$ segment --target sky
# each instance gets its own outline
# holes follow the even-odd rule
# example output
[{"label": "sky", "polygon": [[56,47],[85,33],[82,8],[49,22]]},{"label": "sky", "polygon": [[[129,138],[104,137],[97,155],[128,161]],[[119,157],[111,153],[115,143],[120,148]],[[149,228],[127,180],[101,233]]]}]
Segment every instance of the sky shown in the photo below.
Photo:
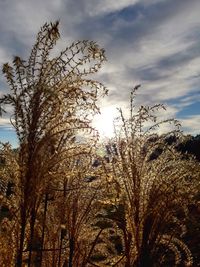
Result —
[{"label": "sky", "polygon": [[[194,135],[199,134],[200,116],[200,0],[123,0],[119,1],[113,0],[0,0],[0,65],[12,61],[13,56],[17,55],[23,58],[27,58],[40,28],[45,22],[60,20],[60,26],[61,40],[57,47],[63,48],[69,45],[74,41],[87,39],[95,41],[106,50],[107,61],[95,78],[103,83],[109,90],[109,95],[101,101],[102,115],[96,118],[94,124],[104,134],[110,134],[113,117],[115,116],[117,107],[127,108],[131,89],[137,84],[141,84],[141,88],[138,93],[137,104],[148,105],[163,103],[167,108],[166,112],[162,114],[163,118],[177,118],[181,123],[184,133]],[[9,115],[0,118],[0,141],[9,141],[16,147],[16,136],[10,124]],[[0,75],[0,96],[9,90],[2,75]]]}]

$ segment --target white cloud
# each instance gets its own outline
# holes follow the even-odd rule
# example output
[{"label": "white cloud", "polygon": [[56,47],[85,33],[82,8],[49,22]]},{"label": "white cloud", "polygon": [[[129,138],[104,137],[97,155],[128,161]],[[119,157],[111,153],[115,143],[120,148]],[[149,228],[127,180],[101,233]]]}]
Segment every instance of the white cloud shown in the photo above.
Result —
[{"label": "white cloud", "polygon": [[4,64],[8,59],[8,55],[7,51],[0,46],[0,63],[1,67],[3,63]]},{"label": "white cloud", "polygon": [[[114,67],[107,67],[113,70],[107,73],[106,80],[114,88],[112,96],[116,95],[116,100],[119,101],[120,97],[125,100],[124,95],[129,96],[125,92],[132,87],[130,84],[135,84],[142,83],[146,93],[145,98],[151,102],[164,101],[184,96],[196,90],[197,79],[192,79],[192,76],[199,74],[200,55],[196,54],[196,58],[190,58],[193,52],[192,50],[199,41],[199,37],[195,36],[195,32],[200,24],[200,18],[198,12],[200,5],[200,1],[193,1],[190,4],[183,0],[183,6],[181,6],[179,1],[180,8],[173,12],[169,13],[169,16],[162,20],[161,14],[159,19],[151,17],[147,18],[145,17],[141,18],[140,22],[137,22],[141,32],[144,31],[144,34],[134,36],[134,32],[138,28],[133,24],[129,27],[130,37],[122,43],[114,40],[107,49],[111,56],[109,60]],[[170,65],[160,65],[162,60],[167,60],[171,58]],[[151,76],[145,76],[145,69],[149,67]],[[150,33],[145,33],[149,23]],[[139,70],[144,75],[140,78]],[[123,36],[123,28],[121,24],[121,30]],[[152,74],[154,74],[158,77],[153,78]],[[110,100],[113,104],[114,99]],[[174,8],[172,4],[171,10]],[[133,32],[130,31],[132,27]],[[179,57],[178,61],[175,59]],[[154,20],[157,22],[152,22]]]},{"label": "white cloud", "polygon": [[0,127],[12,128],[13,130],[12,124],[11,126],[10,119],[8,118],[1,118],[0,116]]},{"label": "white cloud", "polygon": [[182,126],[183,128],[185,133],[195,135],[199,134],[200,117],[200,115],[194,115],[192,116],[188,116],[184,118],[181,119]]},{"label": "white cloud", "polygon": [[112,12],[115,12],[133,5],[139,2],[141,0],[125,0],[121,1],[105,0],[87,0],[86,3],[86,7],[90,16],[95,16],[104,14]]}]

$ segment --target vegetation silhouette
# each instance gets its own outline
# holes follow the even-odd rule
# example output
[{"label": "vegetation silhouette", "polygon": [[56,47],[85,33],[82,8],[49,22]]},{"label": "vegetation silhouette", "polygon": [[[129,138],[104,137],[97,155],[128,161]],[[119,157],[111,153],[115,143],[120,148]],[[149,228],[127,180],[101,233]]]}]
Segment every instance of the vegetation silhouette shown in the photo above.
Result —
[{"label": "vegetation silhouette", "polygon": [[[101,67],[105,60],[105,51],[92,41],[82,41],[74,42],[54,58],[51,53],[60,37],[58,26],[59,22],[44,24],[39,32],[29,58],[26,62],[19,57],[15,57],[12,64],[4,64],[3,71],[11,91],[0,99],[1,116],[5,111],[4,105],[11,105],[14,110],[10,120],[17,134],[19,145],[18,150],[13,150],[9,144],[1,144],[0,153],[0,178],[1,185],[0,206],[0,266],[5,267],[11,266],[63,267],[116,266],[120,267],[193,266],[198,266],[198,255],[193,259],[190,247],[193,252],[190,236],[194,229],[193,222],[198,229],[196,214],[198,209],[200,164],[198,151],[195,146],[199,141],[199,137],[194,138],[184,137],[179,128],[179,123],[175,120],[158,121],[157,112],[165,107],[161,105],[135,107],[135,97],[140,86],[136,86],[132,91],[130,99],[130,113],[128,119],[119,108],[119,116],[115,121],[115,137],[105,144],[98,144],[98,133],[91,127],[91,121],[94,115],[99,112],[98,100],[108,92],[103,84],[91,78]],[[173,127],[171,131],[161,135],[156,134],[159,127],[169,122]],[[97,151],[101,149],[105,154],[100,156]]]}]

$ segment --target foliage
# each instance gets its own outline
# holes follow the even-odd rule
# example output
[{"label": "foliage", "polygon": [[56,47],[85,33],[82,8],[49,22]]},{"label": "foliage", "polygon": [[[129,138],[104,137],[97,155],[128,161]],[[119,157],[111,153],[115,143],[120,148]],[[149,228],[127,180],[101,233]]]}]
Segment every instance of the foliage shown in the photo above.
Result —
[{"label": "foliage", "polygon": [[[1,144],[0,153],[0,180],[1,184],[0,207],[0,266],[5,267],[9,266],[66,267],[116,266],[121,267],[192,266],[193,258],[187,244],[191,244],[189,237],[192,230],[198,228],[197,218],[191,222],[191,207],[199,208],[196,203],[199,199],[199,181],[200,165],[192,156],[179,153],[188,145],[179,129],[179,123],[175,120],[158,121],[157,112],[164,109],[164,105],[142,106],[137,110],[134,105],[135,97],[138,86],[131,92],[130,115],[127,119],[120,108],[115,124],[115,137],[107,144],[103,144],[106,154],[101,158],[96,151],[98,134],[90,125],[93,115],[99,111],[97,104],[100,97],[108,92],[101,83],[91,79],[91,75],[95,74],[105,60],[105,52],[96,43],[88,41],[79,41],[72,44],[54,58],[51,53],[59,39],[58,22],[44,25],[38,34],[35,44],[27,61],[15,56],[12,66],[7,63],[2,67],[11,91],[0,99],[0,112],[5,112],[4,105],[11,105],[13,109],[11,120],[19,139],[19,148],[15,151],[7,144]],[[162,135],[155,134],[163,123],[169,123],[174,126],[173,130]]]},{"label": "foliage", "polygon": [[[106,166],[108,173],[112,173],[113,181],[118,185],[118,200],[120,205],[124,205],[125,213],[124,223],[119,225],[120,216],[114,220],[116,224],[121,230],[124,240],[124,246],[125,260],[123,264],[126,266],[164,266],[169,249],[174,253],[174,264],[177,266],[192,266],[192,256],[190,251],[187,246],[180,237],[184,236],[186,229],[186,220],[188,213],[189,204],[194,202],[199,189],[199,164],[191,158],[184,159],[180,153],[175,149],[176,143],[167,146],[165,139],[174,134],[176,140],[181,138],[181,134],[177,128],[177,121],[171,120],[158,122],[155,112],[164,106],[160,105],[156,105],[152,107],[141,106],[138,111],[134,111],[134,99],[137,86],[133,91],[131,97],[130,116],[127,120],[120,109],[120,118],[116,125],[116,137],[111,143],[108,151],[111,156],[111,163]],[[154,134],[154,130],[163,123],[174,123],[176,127],[169,133],[159,136]]]},{"label": "foliage", "polygon": [[195,137],[191,136],[186,136],[183,141],[184,142],[180,142],[177,147],[177,150],[182,152],[183,153],[187,153],[195,156],[195,157],[199,162],[200,160],[200,153],[199,149],[200,145],[200,135],[196,135]]},{"label": "foliage", "polygon": [[[65,49],[56,57],[52,58],[50,54],[60,36],[58,29],[58,22],[51,24],[45,24],[39,32],[29,58],[26,62],[19,57],[15,57],[12,66],[7,63],[3,65],[3,72],[6,77],[11,90],[11,94],[7,94],[0,99],[1,108],[1,112],[5,111],[1,105],[11,105],[13,108],[13,115],[11,121],[16,131],[19,142],[19,153],[12,170],[7,176],[15,183],[15,192],[16,196],[15,203],[16,208],[15,215],[17,219],[10,228],[10,237],[16,230],[15,242],[16,244],[13,252],[17,257],[17,266],[22,266],[25,257],[27,258],[28,266],[31,266],[33,246],[34,240],[39,228],[38,223],[38,218],[40,215],[43,200],[53,186],[63,183],[63,173],[68,172],[65,181],[73,172],[74,156],[81,155],[90,155],[92,144],[96,139],[92,137],[90,146],[84,147],[79,144],[78,138],[81,134],[81,130],[92,132],[95,134],[90,125],[91,116],[99,111],[96,103],[100,95],[106,94],[106,90],[102,84],[89,78],[89,76],[96,73],[105,59],[104,50],[100,48],[96,43],[88,41],[79,41],[74,43]],[[70,167],[65,169],[66,158],[70,159]],[[28,250],[29,255],[24,256]],[[1,266],[8,263],[2,263]]]}]

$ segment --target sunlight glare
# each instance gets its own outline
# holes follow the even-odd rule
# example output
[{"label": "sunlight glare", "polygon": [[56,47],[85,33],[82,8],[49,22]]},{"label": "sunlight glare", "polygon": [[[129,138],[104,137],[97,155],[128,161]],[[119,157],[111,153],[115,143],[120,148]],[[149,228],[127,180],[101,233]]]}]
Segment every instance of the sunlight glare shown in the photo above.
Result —
[{"label": "sunlight glare", "polygon": [[109,107],[105,107],[101,108],[101,114],[95,116],[94,120],[93,121],[93,127],[95,127],[98,131],[101,138],[106,138],[104,137],[110,138],[114,136],[113,120],[117,115],[117,111],[115,106],[107,106]]}]

